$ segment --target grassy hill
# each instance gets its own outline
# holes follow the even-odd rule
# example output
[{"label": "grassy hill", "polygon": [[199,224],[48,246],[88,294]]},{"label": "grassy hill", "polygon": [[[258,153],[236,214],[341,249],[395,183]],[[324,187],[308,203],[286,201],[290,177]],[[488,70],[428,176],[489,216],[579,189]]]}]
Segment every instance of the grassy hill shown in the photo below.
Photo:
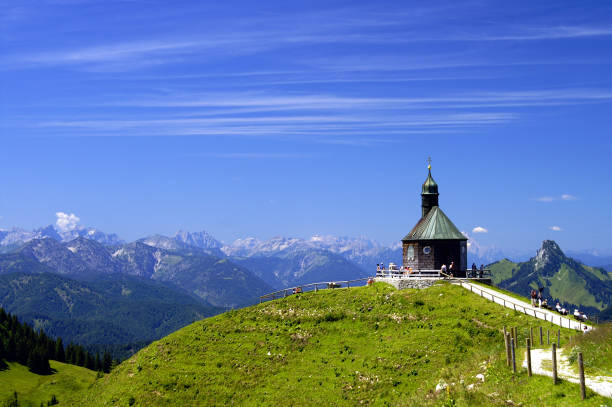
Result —
[{"label": "grassy hill", "polygon": [[61,405],[70,396],[87,388],[95,381],[97,373],[85,368],[55,361],[50,361],[51,368],[56,372],[50,375],[39,375],[29,372],[27,367],[16,363],[8,363],[8,368],[0,371],[0,406],[10,405],[10,401],[14,400],[14,392],[17,392],[19,406],[32,406],[37,407],[42,403],[46,406],[54,394]]},{"label": "grassy hill", "polygon": [[[368,287],[310,292],[226,313],[197,322],[153,343],[120,365],[110,374],[100,379],[89,389],[68,401],[74,405],[335,405],[509,405],[507,399],[516,405],[602,405],[610,402],[590,393],[586,401],[580,401],[578,386],[565,382],[555,386],[545,377],[527,378],[524,372],[514,375],[504,364],[502,326],[519,326],[519,343],[525,343],[524,333],[528,326],[550,328],[549,324],[501,307],[456,286],[440,284],[425,290],[396,290],[382,282]],[[562,330],[562,345],[567,342],[574,331]],[[435,391],[441,380],[448,384],[447,390]],[[474,376],[484,374],[484,383]]]}]

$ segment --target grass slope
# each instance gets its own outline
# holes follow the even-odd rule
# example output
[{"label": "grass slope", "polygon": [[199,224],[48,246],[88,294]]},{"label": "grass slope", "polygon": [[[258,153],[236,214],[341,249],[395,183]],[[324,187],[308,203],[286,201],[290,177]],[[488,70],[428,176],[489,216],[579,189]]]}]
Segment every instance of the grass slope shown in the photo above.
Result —
[{"label": "grass slope", "polygon": [[50,375],[39,375],[29,372],[28,368],[17,363],[8,363],[8,369],[0,371],[0,406],[7,405],[8,401],[13,399],[13,392],[18,392],[19,406],[33,406],[38,407],[42,402],[45,406],[54,394],[60,403],[61,403],[74,394],[82,391],[88,387],[95,381],[96,373],[88,369],[55,361],[50,361],[51,368],[56,372]]},{"label": "grass slope", "polygon": [[583,361],[585,370],[588,374],[599,375],[612,376],[612,323],[600,324],[597,329],[586,334],[576,336],[572,342],[573,346],[565,351],[570,355],[570,360],[576,360],[579,352],[583,352]]},{"label": "grass slope", "polygon": [[[507,405],[506,400],[525,405],[601,405],[605,399],[591,394],[585,402],[580,401],[578,386],[566,382],[554,387],[548,378],[540,377],[527,378],[525,373],[513,374],[504,364],[502,326],[519,326],[519,343],[525,343],[524,331],[529,325],[551,327],[546,323],[501,307],[477,296],[458,286],[440,284],[425,290],[396,290],[382,282],[370,287],[310,292],[227,313],[197,322],[153,343],[120,365],[83,394],[76,395],[72,403],[78,405],[293,405]],[[435,392],[440,379],[452,384],[447,391]],[[480,372],[486,375],[485,383],[480,383],[474,376]],[[562,344],[567,342],[570,331],[562,330]],[[474,390],[467,390],[469,384],[476,384]]]}]

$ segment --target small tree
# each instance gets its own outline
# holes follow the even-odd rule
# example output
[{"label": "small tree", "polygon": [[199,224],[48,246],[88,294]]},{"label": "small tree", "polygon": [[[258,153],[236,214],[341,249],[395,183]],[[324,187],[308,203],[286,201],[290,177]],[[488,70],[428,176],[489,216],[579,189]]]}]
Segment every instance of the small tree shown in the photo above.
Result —
[{"label": "small tree", "polygon": [[66,357],[64,348],[63,343],[61,338],[58,338],[55,343],[55,357],[57,361],[62,362],[66,362]]},{"label": "small tree", "polygon": [[112,365],[112,359],[110,355],[106,350],[103,356],[102,367],[103,372],[108,373],[111,371]]},{"label": "small tree", "polygon": [[37,374],[50,374],[51,370],[48,358],[47,359],[45,353],[39,346],[30,352],[27,361],[27,365],[30,371]]}]

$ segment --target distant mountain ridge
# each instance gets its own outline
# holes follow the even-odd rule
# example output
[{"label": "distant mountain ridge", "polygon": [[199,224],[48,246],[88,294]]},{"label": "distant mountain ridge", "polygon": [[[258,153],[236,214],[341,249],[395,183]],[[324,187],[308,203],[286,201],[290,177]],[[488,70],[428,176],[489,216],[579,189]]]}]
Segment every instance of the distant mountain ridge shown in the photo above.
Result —
[{"label": "distant mountain ridge", "polygon": [[75,239],[79,237],[84,237],[90,240],[93,240],[106,245],[121,244],[125,242],[113,233],[107,234],[94,228],[88,227],[78,226],[72,229],[62,230],[53,225],[48,226],[28,231],[24,229],[14,227],[10,229],[0,229],[0,246],[19,245],[35,239],[40,239],[48,237],[61,242],[67,242]]},{"label": "distant mountain ridge", "polygon": [[49,335],[62,336],[66,342],[80,343],[97,352],[110,349],[116,357],[126,357],[148,343],[202,318],[220,313],[223,309],[215,308],[192,296],[154,281],[124,275],[90,281],[77,280],[55,273],[32,274],[21,272],[0,274],[0,305],[29,323],[36,329],[42,329]]},{"label": "distant mountain ridge", "polygon": [[[91,280],[106,275],[132,275],[159,281],[187,291],[218,307],[234,307],[250,303],[258,296],[270,291],[270,287],[248,270],[223,258],[211,255],[202,250],[192,247],[169,238],[156,236],[132,243],[114,246],[107,246],[95,241],[80,237],[69,242],[63,243],[49,237],[31,240],[13,252],[0,255],[0,273],[12,271],[29,271],[18,265],[26,263],[34,268],[29,272],[52,272],[84,280]],[[40,264],[34,267],[36,261]]]}]

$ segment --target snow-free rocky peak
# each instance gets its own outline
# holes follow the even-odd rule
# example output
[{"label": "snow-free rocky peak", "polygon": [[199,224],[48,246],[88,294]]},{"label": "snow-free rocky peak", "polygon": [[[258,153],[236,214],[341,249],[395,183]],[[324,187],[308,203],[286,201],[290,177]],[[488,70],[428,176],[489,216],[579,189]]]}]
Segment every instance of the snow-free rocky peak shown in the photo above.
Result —
[{"label": "snow-free rocky peak", "polygon": [[197,232],[190,232],[182,230],[178,230],[174,235],[174,239],[188,245],[198,247],[204,249],[219,249],[223,246],[219,241],[215,239],[212,235],[205,231]]},{"label": "snow-free rocky peak", "polygon": [[535,258],[535,270],[537,271],[544,268],[549,265],[559,264],[562,260],[566,259],[564,254],[556,242],[551,240],[545,240],[542,244],[541,248],[539,249]]}]

